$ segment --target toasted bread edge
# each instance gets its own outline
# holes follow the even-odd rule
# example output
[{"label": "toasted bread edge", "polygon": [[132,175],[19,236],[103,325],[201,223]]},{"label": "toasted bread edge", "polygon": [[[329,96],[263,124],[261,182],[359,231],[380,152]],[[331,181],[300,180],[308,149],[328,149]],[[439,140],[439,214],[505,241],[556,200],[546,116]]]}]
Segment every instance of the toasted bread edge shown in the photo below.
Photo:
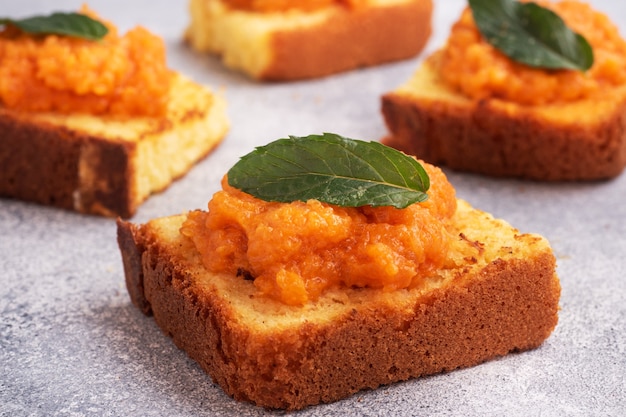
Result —
[{"label": "toasted bread edge", "polygon": [[[347,397],[361,390],[408,379],[475,365],[510,352],[536,348],[548,337],[557,324],[560,286],[555,270],[555,259],[549,247],[538,238],[527,235],[516,235],[518,248],[498,248],[505,251],[521,251],[511,258],[491,260],[485,267],[461,269],[451,283],[410,299],[401,308],[394,304],[374,301],[361,305],[345,304],[344,312],[324,323],[306,320],[298,325],[270,331],[260,324],[262,317],[252,319],[238,315],[234,302],[211,285],[211,275],[190,263],[188,252],[192,246],[177,237],[163,238],[157,224],[149,226],[130,226],[122,221],[119,228],[120,243],[131,299],[142,311],[151,311],[158,325],[232,397],[264,407],[294,410]],[[483,212],[476,211],[468,214],[477,218]],[[203,285],[195,285],[201,274]]]}]

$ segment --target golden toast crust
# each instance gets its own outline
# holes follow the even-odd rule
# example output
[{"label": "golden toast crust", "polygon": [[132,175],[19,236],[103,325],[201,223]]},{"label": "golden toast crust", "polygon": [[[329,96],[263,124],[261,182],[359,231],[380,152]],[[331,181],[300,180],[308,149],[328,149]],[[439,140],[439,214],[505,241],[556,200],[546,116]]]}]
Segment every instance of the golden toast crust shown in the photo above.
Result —
[{"label": "golden toast crust", "polygon": [[307,29],[276,32],[272,38],[273,60],[259,77],[265,80],[288,80],[319,77],[362,67],[366,67],[416,56],[424,47],[431,33],[431,18],[433,7],[431,0],[420,0],[387,7],[353,12],[344,11],[334,14],[323,24]]},{"label": "golden toast crust", "polygon": [[129,156],[135,149],[134,143],[116,142],[88,135],[69,129],[23,118],[10,111],[0,107],[0,164],[3,168],[0,184],[0,195],[71,210],[75,210],[75,194],[80,188],[79,167],[82,150],[88,148],[97,149],[99,156],[93,160],[92,169],[103,184],[107,184],[107,189],[91,189],[84,193],[82,199],[87,212],[99,212],[105,210],[123,217],[130,217],[131,211],[129,172]]},{"label": "golden toast crust", "polygon": [[517,105],[496,100],[470,100],[453,92],[439,80],[429,58],[408,83],[382,97],[382,112],[391,135],[384,139],[385,143],[437,165],[444,165],[456,170],[472,172],[499,177],[514,177],[545,181],[596,180],[615,177],[621,173],[626,165],[626,88],[611,92],[601,99],[570,104],[534,107]]},{"label": "golden toast crust", "polygon": [[[327,11],[312,13],[309,19],[305,13],[298,13],[296,17],[285,13],[284,17],[266,16],[260,13],[235,11],[230,11],[221,6],[209,5],[213,1],[192,0],[191,9],[192,17],[190,26],[185,35],[186,39],[196,51],[220,54],[227,66],[244,72],[256,79],[270,81],[284,81],[320,77],[361,67],[365,67],[408,58],[417,54],[423,49],[431,33],[432,0],[380,1],[366,8],[352,11],[336,5]],[[223,24],[227,19],[232,19],[232,24]],[[259,28],[251,31],[252,26]],[[246,26],[247,33],[242,32]]]},{"label": "golden toast crust", "polygon": [[[335,401],[367,388],[474,365],[510,352],[536,348],[547,338],[556,325],[560,287],[555,272],[555,258],[545,241],[534,235],[516,235],[501,246],[484,251],[502,254],[496,259],[465,260],[466,265],[450,271],[446,281],[426,290],[412,290],[389,294],[370,289],[346,290],[343,298],[336,294],[319,302],[323,307],[310,306],[302,309],[278,306],[273,310],[246,289],[252,283],[236,277],[212,276],[203,269],[190,241],[177,235],[181,220],[158,220],[142,226],[118,220],[118,240],[124,263],[131,301],[145,313],[154,315],[155,322],[233,398],[269,408],[298,409],[322,402]],[[464,215],[471,222],[483,215],[474,209]],[[496,224],[491,220],[480,220],[479,227]],[[484,243],[470,242],[478,247]]]},{"label": "golden toast crust", "polygon": [[148,118],[126,119],[106,116],[68,115],[49,113],[21,113],[0,106],[0,196],[13,198],[85,213],[127,218],[133,215],[137,208],[150,194],[161,191],[173,181],[185,174],[192,165],[203,158],[222,140],[228,128],[223,99],[181,76],[177,76],[168,115],[164,119]]}]

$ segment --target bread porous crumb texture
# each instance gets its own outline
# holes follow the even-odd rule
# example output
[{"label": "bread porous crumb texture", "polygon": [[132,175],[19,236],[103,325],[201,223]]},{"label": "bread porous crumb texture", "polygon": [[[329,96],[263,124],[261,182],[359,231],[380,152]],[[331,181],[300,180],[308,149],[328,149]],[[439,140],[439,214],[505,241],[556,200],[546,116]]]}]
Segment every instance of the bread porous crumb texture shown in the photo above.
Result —
[{"label": "bread porous crumb texture", "polygon": [[382,112],[390,132],[386,143],[433,164],[446,166],[455,170],[473,172],[498,177],[512,177],[543,181],[601,180],[618,176],[626,165],[626,76],[623,63],[626,59],[626,43],[607,16],[578,1],[541,2],[559,14],[572,29],[586,37],[594,51],[594,65],[585,72],[573,70],[545,70],[516,63],[486,42],[476,27],[470,10],[466,9],[453,27],[445,45],[424,61],[412,77],[402,85],[382,97]]},{"label": "bread porous crumb texture", "polygon": [[320,403],[335,401],[365,389],[373,389],[382,385],[474,365],[508,353],[538,347],[550,334],[556,325],[560,287],[555,271],[555,259],[547,241],[538,235],[522,234],[504,222],[461,202],[454,220],[459,230],[457,247],[447,265],[416,288],[387,292],[366,288],[338,288],[327,291],[316,301],[301,307],[290,306],[258,295],[252,282],[239,277],[211,274],[205,270],[192,242],[178,233],[185,216],[162,218],[140,225],[118,220],[118,240],[123,259],[128,289],[133,303],[145,313],[153,315],[156,322],[178,347],[184,350],[233,398],[265,407],[293,410]]},{"label": "bread porous crumb texture", "polygon": [[134,117],[95,115],[78,113],[69,115],[51,112],[21,112],[0,106],[0,162],[3,172],[0,178],[0,196],[13,198],[85,213],[114,217],[130,218],[140,205],[152,194],[163,190],[216,147],[227,133],[229,126],[224,98],[205,87],[199,85],[177,73],[173,79],[171,92],[168,97],[168,111],[164,117]]},{"label": "bread porous crumb texture", "polygon": [[314,11],[291,10],[265,13],[253,11],[230,9],[222,0],[190,0],[190,23],[184,38],[195,51],[219,55],[226,67],[243,72],[256,79],[268,81],[285,81],[321,77],[344,71],[408,58],[417,55],[424,47],[431,33],[432,0],[369,0],[366,5],[353,9],[337,4],[330,5]]},{"label": "bread porous crumb texture", "polygon": [[593,99],[539,106],[524,106],[496,99],[472,100],[457,93],[448,87],[436,72],[438,55],[436,54],[427,59],[411,78],[404,85],[382,96],[382,112],[390,133],[383,143],[414,155],[428,162],[461,171],[473,172],[496,177],[511,177],[543,181],[567,181],[608,179],[619,175],[626,165],[626,85],[609,91],[604,96]]}]

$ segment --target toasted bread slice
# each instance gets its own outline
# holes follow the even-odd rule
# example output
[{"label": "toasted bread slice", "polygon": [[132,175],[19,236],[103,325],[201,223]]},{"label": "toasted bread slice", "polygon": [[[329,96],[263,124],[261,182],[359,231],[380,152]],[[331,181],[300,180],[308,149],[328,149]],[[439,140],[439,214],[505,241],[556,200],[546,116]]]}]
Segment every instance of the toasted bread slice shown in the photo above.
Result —
[{"label": "toasted bread slice", "polygon": [[118,241],[123,260],[127,286],[132,302],[146,314],[152,314],[158,325],[184,350],[230,395],[237,399],[270,408],[299,409],[309,405],[341,399],[361,390],[412,378],[474,365],[510,352],[536,348],[548,337],[556,325],[560,286],[555,270],[555,259],[547,241],[538,235],[523,234],[506,223],[459,201],[453,224],[458,236],[445,267],[426,279],[416,288],[388,292],[367,288],[337,288],[324,293],[321,298],[302,307],[293,307],[258,295],[254,283],[241,277],[211,274],[204,267],[193,243],[178,232],[186,215],[157,219],[141,225],[118,220]]},{"label": "toasted bread slice", "polygon": [[408,82],[382,97],[382,111],[390,133],[385,143],[437,165],[444,165],[456,170],[472,172],[499,177],[513,177],[545,181],[588,180],[606,179],[619,175],[626,165],[626,85],[609,91],[601,97],[564,104],[525,106],[496,99],[472,100],[451,90],[440,78],[436,70],[438,55],[436,53],[423,63]]},{"label": "toasted bread slice", "polygon": [[224,99],[210,90],[193,82],[178,73],[173,82],[167,115],[163,118],[138,117],[129,119],[81,114],[34,113],[18,112],[0,106],[0,195],[92,214],[127,218],[133,215],[137,208],[150,194],[163,190],[175,179],[184,175],[192,165],[207,155],[224,137],[229,127]]},{"label": "toasted bread slice", "polygon": [[432,0],[372,0],[366,7],[353,10],[337,5],[310,12],[293,10],[284,12],[263,13],[230,9],[220,0],[191,0],[190,6],[191,22],[184,37],[194,50],[221,55],[225,66],[242,71],[255,79],[281,81],[319,77],[353,69],[408,58],[417,54],[422,50],[431,33]]}]

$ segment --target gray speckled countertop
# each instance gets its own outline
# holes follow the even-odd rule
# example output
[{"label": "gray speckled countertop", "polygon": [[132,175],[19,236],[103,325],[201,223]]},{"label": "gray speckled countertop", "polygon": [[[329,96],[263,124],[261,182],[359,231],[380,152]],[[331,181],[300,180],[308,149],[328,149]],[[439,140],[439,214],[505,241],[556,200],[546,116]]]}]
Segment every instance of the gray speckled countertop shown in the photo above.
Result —
[{"label": "gray speckled countertop", "polygon": [[[0,198],[0,416],[246,416],[283,415],[230,400],[183,351],[179,351],[154,323],[131,305],[126,291],[113,220],[87,216]],[[624,416],[626,407],[626,174],[607,182],[579,184],[545,184],[493,179],[448,171],[459,195],[478,207],[505,219],[524,232],[536,232],[548,237],[556,253],[562,285],[560,322],[551,337],[537,350],[508,356],[471,368],[363,392],[337,403],[312,407],[296,414],[304,416],[356,415],[418,416],[471,415],[534,416]],[[137,222],[205,207],[225,171],[245,152],[280,137],[329,131],[367,140],[382,138],[386,131],[380,111],[380,96],[407,80],[425,54],[442,45],[465,0],[436,0],[435,31],[424,54],[407,61],[311,81],[282,84],[260,84],[224,69],[216,59],[195,55],[180,42],[188,18],[186,1],[92,0],[90,6],[124,30],[140,23],[166,39],[170,66],[209,86],[224,88],[233,127],[223,145],[176,184],[145,202],[133,220]],[[2,15],[21,17],[54,10],[76,10],[84,0],[2,0]],[[592,0],[596,8],[609,14],[626,36],[626,2]]]}]

